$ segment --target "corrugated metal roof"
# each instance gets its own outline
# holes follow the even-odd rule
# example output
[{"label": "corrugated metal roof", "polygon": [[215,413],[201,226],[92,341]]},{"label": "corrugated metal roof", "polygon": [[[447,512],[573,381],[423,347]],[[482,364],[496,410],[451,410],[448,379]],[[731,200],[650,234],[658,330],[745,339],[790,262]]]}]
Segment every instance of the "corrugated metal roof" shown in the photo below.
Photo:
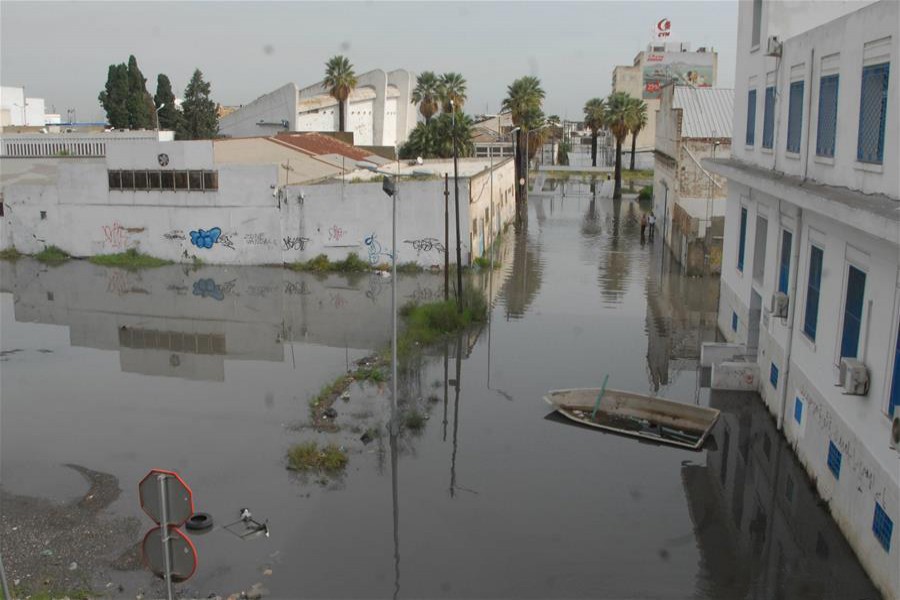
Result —
[{"label": "corrugated metal roof", "polygon": [[682,130],[682,138],[732,138],[732,124],[734,105],[734,90],[726,88],[697,88],[686,86],[676,86],[674,90],[673,107],[683,109]]}]

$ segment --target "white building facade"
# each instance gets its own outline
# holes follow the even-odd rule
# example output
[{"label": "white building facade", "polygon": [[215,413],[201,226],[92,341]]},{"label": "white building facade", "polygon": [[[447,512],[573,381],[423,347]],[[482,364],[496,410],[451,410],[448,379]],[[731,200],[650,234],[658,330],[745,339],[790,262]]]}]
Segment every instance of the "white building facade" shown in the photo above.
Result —
[{"label": "white building facade", "polygon": [[0,90],[0,127],[43,127],[49,124],[60,124],[60,117],[56,114],[46,114],[45,102],[44,98],[26,97],[24,87],[2,86]]},{"label": "white building facade", "polygon": [[900,598],[900,532],[900,453],[889,445],[891,418],[900,402],[900,186],[898,182],[898,3],[890,0],[875,2],[783,2],[756,0],[740,3],[732,158],[703,160],[705,168],[729,179],[718,324],[726,340],[741,345],[760,369],[759,392],[773,417],[795,450],[870,577],[886,597]]},{"label": "white building facade", "polygon": [[[364,146],[394,146],[404,143],[416,123],[416,108],[411,101],[412,90],[415,84],[415,76],[407,70],[384,71],[377,69],[357,76],[358,83],[345,104],[345,130],[354,134],[353,144]],[[302,89],[291,83],[266,94],[220,119],[219,130],[222,135],[236,137],[271,135],[286,131],[339,131],[339,105],[320,82]]]}]

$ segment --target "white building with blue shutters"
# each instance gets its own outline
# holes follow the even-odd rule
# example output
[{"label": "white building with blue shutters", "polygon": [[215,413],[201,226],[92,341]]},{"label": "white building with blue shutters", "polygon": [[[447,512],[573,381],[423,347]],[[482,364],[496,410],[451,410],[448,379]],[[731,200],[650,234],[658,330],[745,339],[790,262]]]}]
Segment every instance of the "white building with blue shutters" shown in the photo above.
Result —
[{"label": "white building with blue shutters", "polygon": [[729,179],[718,323],[727,341],[740,344],[760,368],[760,395],[801,460],[868,573],[887,598],[900,598],[900,453],[890,445],[891,414],[900,414],[900,194],[898,179],[900,98],[898,94],[898,1],[858,2],[752,0],[740,3],[732,158],[703,160],[705,168]]}]

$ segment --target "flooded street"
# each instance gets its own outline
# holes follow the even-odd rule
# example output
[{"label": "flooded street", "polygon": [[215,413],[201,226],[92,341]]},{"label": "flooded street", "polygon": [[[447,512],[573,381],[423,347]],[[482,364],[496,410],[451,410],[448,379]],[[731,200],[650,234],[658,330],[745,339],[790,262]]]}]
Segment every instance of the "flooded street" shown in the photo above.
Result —
[{"label": "flooded street", "polygon": [[[816,598],[880,598],[812,487],[803,470],[755,395],[704,390],[698,363],[701,341],[715,339],[718,279],[686,279],[662,257],[662,241],[640,242],[637,200],[592,200],[587,184],[548,181],[543,193],[532,195],[527,235],[505,237],[499,270],[475,276],[494,303],[489,324],[420,357],[401,377],[401,403],[428,416],[423,428],[406,427],[395,441],[387,434],[390,384],[353,383],[348,398],[336,401],[338,433],[310,429],[308,400],[356,361],[386,347],[390,340],[390,279],[368,274],[318,276],[265,267],[164,267],[135,273],[76,261],[52,268],[30,260],[0,263],[2,334],[2,551],[10,578],[32,583],[45,572],[83,572],[83,581],[112,597],[162,594],[163,586],[138,564],[135,548],[152,523],[139,506],[136,484],[153,467],[177,470],[193,489],[196,507],[216,519],[212,532],[192,536],[200,558],[195,576],[178,587],[185,596],[231,595],[259,583],[273,598]],[[696,453],[569,425],[554,419],[542,397],[551,388],[598,387],[608,373],[609,386],[721,409],[712,442]],[[301,476],[285,468],[288,447],[305,440],[334,441],[349,451],[348,471],[340,477]],[[442,274],[402,275],[397,288],[400,302],[441,299]],[[270,525],[270,538],[241,539],[225,529],[245,506]],[[89,510],[92,480],[82,469],[116,478],[98,510]],[[359,438],[369,430],[386,432],[366,444]],[[65,535],[63,528],[83,528],[84,536]]]}]

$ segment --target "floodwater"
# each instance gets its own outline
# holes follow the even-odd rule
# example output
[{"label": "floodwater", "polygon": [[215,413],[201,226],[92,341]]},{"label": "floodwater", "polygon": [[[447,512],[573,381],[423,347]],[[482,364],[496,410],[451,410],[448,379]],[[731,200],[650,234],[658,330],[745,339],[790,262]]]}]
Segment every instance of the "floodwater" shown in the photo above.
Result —
[{"label": "floodwater", "polygon": [[[197,509],[212,514],[216,528],[193,539],[200,559],[193,578],[177,587],[185,596],[229,595],[256,586],[272,598],[879,598],[876,591],[755,395],[708,392],[697,366],[701,341],[714,339],[718,280],[684,278],[662,256],[660,241],[640,243],[637,201],[592,200],[586,184],[547,182],[544,193],[532,195],[527,235],[508,236],[499,253],[501,268],[476,280],[494,302],[489,325],[425,354],[406,368],[400,381],[400,411],[427,414],[424,427],[387,435],[391,396],[385,384],[352,384],[350,398],[336,402],[338,434],[310,430],[308,400],[355,361],[385,347],[390,338],[390,279],[367,275],[318,277],[271,268],[169,267],[135,273],[74,262],[52,268],[27,260],[2,264],[2,550],[10,577],[35,586],[42,570],[65,569],[74,560],[93,586],[112,597],[161,596],[164,588],[135,560],[135,546],[153,524],[139,507],[137,482],[153,467],[177,470],[192,488]],[[692,452],[573,426],[551,418],[542,397],[549,389],[598,386],[608,373],[610,386],[718,408],[723,413],[705,450]],[[351,456],[344,476],[299,475],[286,469],[287,447],[306,440],[343,444]],[[109,494],[100,511],[83,510],[90,479],[69,464],[117,478],[121,495]],[[443,276],[423,274],[399,279],[399,301],[441,298]],[[78,505],[74,518],[88,520],[87,536],[64,536],[34,512]],[[270,526],[270,536],[241,539],[226,528],[244,507]],[[366,445],[358,438],[368,429],[384,433]],[[22,530],[46,527],[43,538]]]}]

